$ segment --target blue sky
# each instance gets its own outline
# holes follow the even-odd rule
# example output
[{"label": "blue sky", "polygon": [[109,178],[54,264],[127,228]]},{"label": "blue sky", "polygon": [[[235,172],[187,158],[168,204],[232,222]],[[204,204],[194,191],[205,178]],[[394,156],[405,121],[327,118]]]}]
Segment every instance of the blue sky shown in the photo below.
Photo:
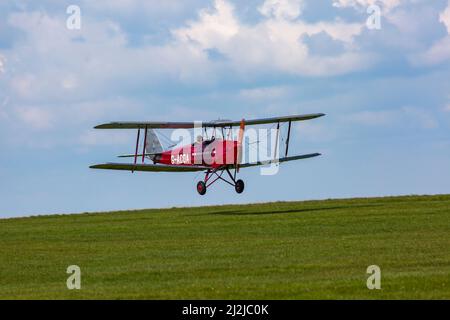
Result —
[{"label": "blue sky", "polygon": [[[0,7],[0,217],[107,210],[366,196],[450,193],[450,2],[446,0],[348,0],[152,1],[1,1]],[[276,176],[261,176],[257,168],[243,171],[241,176],[246,182],[246,191],[241,196],[225,185],[216,185],[203,198],[196,194],[195,185],[200,178],[198,174],[163,174],[96,171],[87,168],[90,164],[116,160],[115,155],[133,152],[135,133],[125,131],[101,132],[91,129],[96,124],[117,120],[170,120],[174,121],[253,118],[324,111],[327,117],[295,125],[290,154],[321,152],[323,157],[283,165]],[[81,30],[66,29],[67,7],[73,4],[81,7]],[[374,3],[381,8],[381,30],[367,29],[367,8]]]}]

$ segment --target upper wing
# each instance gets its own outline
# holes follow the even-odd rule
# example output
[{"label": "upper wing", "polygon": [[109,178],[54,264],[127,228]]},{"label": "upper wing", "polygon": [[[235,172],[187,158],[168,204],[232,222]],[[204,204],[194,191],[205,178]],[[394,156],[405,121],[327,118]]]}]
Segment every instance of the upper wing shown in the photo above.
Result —
[{"label": "upper wing", "polygon": [[[218,127],[216,128],[227,127],[240,126],[241,121],[217,120],[219,121],[205,122],[113,122],[99,125],[94,128],[97,129],[136,129],[140,128],[157,129],[189,129],[197,127]],[[248,120],[244,121],[246,125],[257,125],[281,122],[298,121],[309,120],[323,116],[326,114],[320,113],[313,114],[297,115],[277,117]]]},{"label": "upper wing", "polygon": [[192,172],[208,170],[208,167],[200,166],[178,166],[166,165],[144,164],[137,164],[115,163],[107,163],[103,164],[99,164],[91,166],[89,168],[96,169],[123,170],[128,171],[138,171],[159,172]]},{"label": "upper wing", "polygon": [[310,158],[319,156],[322,154],[318,153],[313,153],[311,154],[299,155],[295,156],[285,157],[277,159],[268,160],[255,162],[256,163],[245,163],[240,165],[240,168],[243,168],[257,166],[273,164],[297,160]]},{"label": "upper wing", "polygon": [[[298,121],[310,120],[324,116],[326,114],[320,113],[314,114],[297,115],[287,116],[275,117],[269,118],[265,118],[249,120],[245,120],[245,126],[252,125],[257,125],[275,123],[281,122]],[[236,126],[240,126],[241,121],[221,121],[209,126],[216,127],[223,127]]]},{"label": "upper wing", "polygon": [[[153,129],[190,129],[196,127],[196,122],[111,122],[95,126],[94,129],[146,129],[144,128]],[[201,122],[198,122],[198,126],[202,128]],[[204,127],[204,122],[203,125]]]}]

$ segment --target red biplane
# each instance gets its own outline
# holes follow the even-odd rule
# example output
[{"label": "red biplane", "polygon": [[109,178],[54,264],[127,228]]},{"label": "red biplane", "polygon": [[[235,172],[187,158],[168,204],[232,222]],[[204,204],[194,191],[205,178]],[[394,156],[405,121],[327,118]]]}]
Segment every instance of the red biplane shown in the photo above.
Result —
[{"label": "red biplane", "polygon": [[[200,195],[204,195],[209,187],[219,179],[234,187],[237,193],[242,193],[244,189],[244,182],[240,179],[235,179],[240,168],[267,165],[315,157],[321,154],[315,153],[293,156],[288,156],[289,142],[292,122],[312,119],[324,116],[321,112],[316,114],[296,115],[261,119],[234,121],[221,120],[210,122],[113,122],[96,126],[95,129],[137,129],[137,136],[135,154],[119,156],[120,157],[134,157],[134,163],[109,163],[93,165],[89,168],[98,169],[123,170],[129,171],[172,172],[188,172],[205,171],[205,178],[197,183],[197,190]],[[242,162],[244,130],[246,126],[253,125],[276,124],[275,156],[277,155],[278,137],[281,123],[288,123],[285,153],[284,157],[278,157],[268,160],[245,163]],[[196,129],[200,128],[202,133],[194,143],[176,148],[164,150],[154,129]],[[143,152],[139,154],[140,136],[141,130],[144,130]],[[238,140],[233,140],[232,135],[233,127],[239,127]],[[209,138],[207,129],[214,130]],[[152,160],[153,164],[144,163],[146,159]],[[221,138],[216,134],[218,129],[221,134]],[[229,179],[224,176],[225,171]],[[140,158],[142,163],[137,163]]]}]

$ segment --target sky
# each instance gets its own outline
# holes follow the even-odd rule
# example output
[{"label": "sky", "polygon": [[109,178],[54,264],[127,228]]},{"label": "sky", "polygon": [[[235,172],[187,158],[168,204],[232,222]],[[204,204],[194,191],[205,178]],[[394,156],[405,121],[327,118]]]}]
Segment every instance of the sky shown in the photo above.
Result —
[{"label": "sky", "polygon": [[[10,1],[0,1],[0,218],[34,215],[151,208],[372,196],[450,193],[450,0],[227,0],[139,1],[135,0],[81,1],[70,0]],[[226,184],[215,185],[201,198],[194,187],[203,176],[195,173],[135,173],[91,170],[88,165],[117,160],[116,155],[134,152],[135,132],[93,130],[94,125],[112,121],[187,121],[267,117],[318,112],[327,113],[326,117],[294,124],[289,154],[320,152],[322,157],[284,164],[274,176],[262,176],[258,168],[242,170],[240,176],[246,183],[246,190],[240,196]],[[66,11],[72,4],[80,9],[80,28],[67,28],[74,11]]]}]

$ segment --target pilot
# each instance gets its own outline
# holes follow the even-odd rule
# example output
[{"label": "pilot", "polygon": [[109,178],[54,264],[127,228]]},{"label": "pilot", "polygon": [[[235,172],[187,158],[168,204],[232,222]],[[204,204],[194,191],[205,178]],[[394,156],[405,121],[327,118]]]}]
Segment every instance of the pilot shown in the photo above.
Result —
[{"label": "pilot", "polygon": [[203,141],[203,136],[202,135],[198,135],[196,141],[197,144],[201,144]]}]

